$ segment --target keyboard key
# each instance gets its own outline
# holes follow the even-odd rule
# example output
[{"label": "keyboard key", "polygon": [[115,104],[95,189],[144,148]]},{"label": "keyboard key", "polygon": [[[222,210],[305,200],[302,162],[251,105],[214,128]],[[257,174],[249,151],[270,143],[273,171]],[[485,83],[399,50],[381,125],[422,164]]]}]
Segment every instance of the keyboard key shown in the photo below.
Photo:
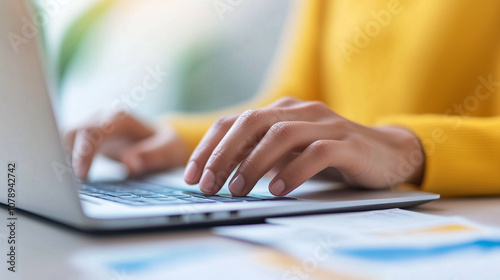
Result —
[{"label": "keyboard key", "polygon": [[145,194],[143,195],[139,195],[142,197],[150,199],[159,198],[169,198],[169,196],[167,196],[159,194]]},{"label": "keyboard key", "polygon": [[195,197],[191,197],[189,198],[184,198],[180,199],[183,200],[191,202],[204,203],[208,203],[215,202],[215,201],[207,199]]},{"label": "keyboard key", "polygon": [[169,197],[162,197],[164,198],[159,198],[149,199],[146,201],[182,201],[178,199],[177,198]]},{"label": "keyboard key", "polygon": [[230,195],[217,195],[211,196],[196,192],[188,191],[182,191],[178,189],[152,184],[130,181],[122,182],[109,182],[87,183],[81,185],[80,194],[103,199],[129,205],[137,206],[158,205],[170,205],[201,203],[215,203],[238,202],[246,202],[272,200],[285,200],[294,198],[288,198],[260,195],[255,195],[244,197],[234,197]]},{"label": "keyboard key", "polygon": [[191,196],[192,195],[184,194],[164,194],[169,197],[180,198],[190,198]]},{"label": "keyboard key", "polygon": [[241,202],[241,200],[240,199],[236,199],[232,197],[213,196],[209,196],[208,199],[221,202]]},{"label": "keyboard key", "polygon": [[149,205],[145,202],[137,201],[115,201],[118,202],[129,205],[136,206],[145,206]]},{"label": "keyboard key", "polygon": [[157,205],[172,205],[189,204],[193,204],[191,203],[186,201],[180,200],[166,201],[162,201],[150,200],[144,203],[146,204],[143,205],[148,205],[152,206]]},{"label": "keyboard key", "polygon": [[80,193],[83,195],[89,196],[91,197],[102,198],[106,197],[106,195],[93,193]]},{"label": "keyboard key", "polygon": [[130,193],[137,195],[149,195],[154,194],[156,193],[144,190],[131,190]]}]

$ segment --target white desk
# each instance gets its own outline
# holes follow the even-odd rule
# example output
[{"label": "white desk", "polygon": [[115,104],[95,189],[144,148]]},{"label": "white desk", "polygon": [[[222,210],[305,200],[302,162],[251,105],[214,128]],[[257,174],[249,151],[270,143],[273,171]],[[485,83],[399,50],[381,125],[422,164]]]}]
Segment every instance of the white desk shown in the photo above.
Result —
[{"label": "white desk", "polygon": [[[185,271],[185,279],[255,279],[259,274],[279,276],[293,265],[293,260],[274,250],[234,240],[226,239],[213,235],[209,229],[201,229],[177,231],[158,231],[105,236],[89,235],[40,219],[18,213],[17,245],[18,249],[17,256],[18,272],[14,273],[7,272],[5,261],[0,262],[0,279],[38,279],[43,280],[72,279],[97,280],[101,279],[114,280],[138,279],[120,271],[106,275],[100,275],[94,264],[116,259],[128,254],[141,255],[154,258],[158,252],[172,253],[173,262],[170,270],[174,274]],[[490,198],[443,199],[411,209],[418,212],[442,215],[459,215],[480,223],[496,226],[500,226],[500,197]],[[0,243],[1,260],[6,259],[7,246],[4,234]],[[198,249],[207,252],[206,256],[194,254],[192,259],[189,254],[183,255],[183,250],[194,252]],[[158,279],[178,279],[171,275],[158,275]],[[6,221],[6,211],[2,208],[0,220]],[[209,252],[212,248],[224,248],[219,252],[213,254]],[[331,279],[331,275],[318,275],[318,279]],[[273,263],[272,268],[267,264]],[[6,233],[4,228],[1,233]]]}]

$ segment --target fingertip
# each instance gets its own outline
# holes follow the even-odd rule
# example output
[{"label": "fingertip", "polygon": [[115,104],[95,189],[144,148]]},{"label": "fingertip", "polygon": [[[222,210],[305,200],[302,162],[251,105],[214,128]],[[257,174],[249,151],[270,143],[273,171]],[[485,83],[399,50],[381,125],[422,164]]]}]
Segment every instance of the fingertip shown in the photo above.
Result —
[{"label": "fingertip", "polygon": [[216,188],[215,179],[215,174],[210,169],[206,169],[201,178],[199,186],[201,191],[205,194],[209,195],[213,195],[217,193],[218,190]]},{"label": "fingertip", "polygon": [[79,155],[73,155],[72,158],[71,162],[74,173],[77,178],[82,180],[87,178],[87,173],[88,173],[82,159]]},{"label": "fingertip", "polygon": [[122,162],[126,167],[130,174],[137,175],[143,173],[145,170],[144,162],[143,161],[138,154],[129,154],[131,153],[127,154],[123,157]]},{"label": "fingertip", "polygon": [[88,169],[80,162],[76,160],[73,160],[72,163],[72,167],[74,171],[75,176],[79,179],[83,180],[86,179],[86,178],[88,174]]},{"label": "fingertip", "polygon": [[272,194],[276,196],[283,196],[285,191],[286,186],[284,181],[281,179],[275,181],[270,184],[269,189]]},{"label": "fingertip", "polygon": [[144,172],[144,164],[141,158],[139,157],[131,157],[130,159],[130,163],[129,167],[131,172],[135,174],[140,174]]},{"label": "fingertip", "polygon": [[197,180],[198,174],[198,166],[196,162],[194,161],[190,161],[186,167],[185,171],[184,172],[184,179],[186,183],[191,184],[195,184],[199,181]]},{"label": "fingertip", "polygon": [[245,184],[245,180],[242,174],[238,174],[230,183],[229,185],[229,189],[232,195],[235,196],[245,196],[244,190]]}]

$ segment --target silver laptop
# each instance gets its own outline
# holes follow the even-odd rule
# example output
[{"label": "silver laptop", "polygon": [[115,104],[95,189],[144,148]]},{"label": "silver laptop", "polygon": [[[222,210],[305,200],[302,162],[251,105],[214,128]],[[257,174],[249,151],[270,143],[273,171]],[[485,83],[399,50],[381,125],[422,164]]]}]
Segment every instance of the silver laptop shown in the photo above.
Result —
[{"label": "silver laptop", "polygon": [[182,181],[182,172],[178,170],[137,180],[79,182],[73,174],[68,156],[63,149],[50,99],[41,53],[37,36],[41,31],[26,30],[26,19],[31,20],[33,16],[28,1],[10,0],[0,0],[0,128],[2,135],[0,142],[0,201],[10,209],[20,209],[79,229],[92,231],[122,230],[149,227],[170,227],[191,224],[232,223],[274,216],[322,212],[349,211],[413,206],[440,198],[437,194],[409,191],[376,191],[345,189],[333,183],[316,181],[308,181],[288,197],[282,198],[273,197],[267,190],[268,180],[262,179],[248,197],[231,197],[226,187],[216,196],[204,196],[196,186],[189,186]]}]

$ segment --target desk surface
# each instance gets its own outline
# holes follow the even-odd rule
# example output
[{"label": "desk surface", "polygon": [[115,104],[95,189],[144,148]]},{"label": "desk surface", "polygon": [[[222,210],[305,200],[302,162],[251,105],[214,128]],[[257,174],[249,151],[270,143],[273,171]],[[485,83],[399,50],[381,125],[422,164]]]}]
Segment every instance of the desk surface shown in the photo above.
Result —
[{"label": "desk surface", "polygon": [[[187,280],[202,275],[204,279],[249,279],[249,274],[241,271],[253,271],[250,279],[260,276],[258,271],[266,272],[263,277],[274,274],[279,276],[294,263],[282,254],[274,250],[247,243],[215,236],[209,229],[201,229],[177,231],[159,231],[140,233],[133,233],[109,236],[98,236],[81,233],[32,216],[18,214],[17,245],[17,273],[7,272],[5,262],[1,261],[0,279],[93,279],[123,280],[136,278],[119,271],[102,276],[96,264],[105,263],[116,265],[117,260],[122,260],[128,254],[154,257],[156,253],[172,251],[174,262],[170,271],[176,275],[183,274]],[[500,197],[485,198],[443,199],[410,209],[417,212],[451,216],[458,215],[479,223],[500,227]],[[185,251],[194,252],[200,248],[210,251],[206,246],[225,249],[214,255],[184,255]],[[2,228],[0,238],[1,254],[5,260],[7,247],[6,230]],[[279,263],[278,268],[266,268],[266,262]],[[6,222],[6,211],[2,211],[0,218]],[[178,279],[163,275],[157,279]],[[317,276],[319,279],[328,277]]]}]

